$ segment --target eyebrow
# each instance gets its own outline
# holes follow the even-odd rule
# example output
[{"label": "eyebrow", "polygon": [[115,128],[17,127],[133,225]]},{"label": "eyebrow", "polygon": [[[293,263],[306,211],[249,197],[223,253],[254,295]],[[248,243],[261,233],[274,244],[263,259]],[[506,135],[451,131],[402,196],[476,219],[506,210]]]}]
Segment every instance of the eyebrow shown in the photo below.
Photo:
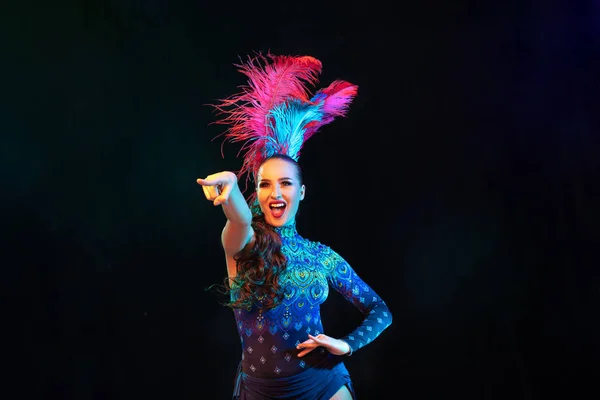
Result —
[{"label": "eyebrow", "polygon": [[[288,177],[284,177],[282,178],[281,178],[277,181],[292,180],[294,179]],[[260,179],[260,182],[264,181],[269,182],[271,181],[268,179]]]}]

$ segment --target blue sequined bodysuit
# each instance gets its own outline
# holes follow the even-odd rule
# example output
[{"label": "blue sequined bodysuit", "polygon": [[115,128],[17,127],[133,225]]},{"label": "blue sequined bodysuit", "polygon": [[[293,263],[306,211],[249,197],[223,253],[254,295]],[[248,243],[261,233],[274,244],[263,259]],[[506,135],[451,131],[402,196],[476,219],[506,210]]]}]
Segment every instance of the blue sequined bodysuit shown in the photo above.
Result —
[{"label": "blue sequined bodysuit", "polygon": [[[308,339],[308,334],[315,335],[324,333],[320,313],[320,305],[328,298],[329,288],[333,288],[361,311],[365,319],[355,330],[340,339],[345,340],[354,351],[366,345],[378,336],[391,324],[392,316],[384,301],[361,279],[343,258],[326,245],[305,239],[297,233],[295,223],[274,229],[282,237],[282,250],[287,259],[287,268],[282,274],[279,281],[284,289],[285,296],[281,304],[273,309],[265,311],[258,307],[248,310],[236,309],[234,313],[243,351],[242,356],[241,369],[243,373],[255,378],[276,378],[292,376],[320,364],[329,354],[324,348],[317,348],[303,357],[298,357],[299,350],[295,347]],[[231,295],[235,297],[235,290]]]}]

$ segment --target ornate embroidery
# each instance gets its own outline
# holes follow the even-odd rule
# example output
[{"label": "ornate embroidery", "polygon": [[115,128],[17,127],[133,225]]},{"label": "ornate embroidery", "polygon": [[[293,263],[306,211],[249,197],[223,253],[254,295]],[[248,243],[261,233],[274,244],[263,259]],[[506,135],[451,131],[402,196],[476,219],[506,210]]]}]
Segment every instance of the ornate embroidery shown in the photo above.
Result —
[{"label": "ornate embroidery", "polygon": [[287,259],[287,267],[280,277],[280,283],[284,291],[284,298],[279,306],[271,310],[266,311],[258,307],[247,310],[236,310],[235,316],[243,347],[248,349],[244,361],[252,373],[259,373],[263,376],[271,374],[277,375],[294,373],[308,365],[304,360],[297,357],[296,345],[308,339],[307,333],[317,334],[324,332],[320,316],[320,306],[328,297],[330,287],[334,289],[361,311],[365,317],[364,322],[351,334],[344,338],[354,349],[360,348],[371,341],[392,322],[386,305],[356,274],[346,261],[327,246],[302,238],[296,231],[295,224],[274,228],[282,238],[282,251]]}]

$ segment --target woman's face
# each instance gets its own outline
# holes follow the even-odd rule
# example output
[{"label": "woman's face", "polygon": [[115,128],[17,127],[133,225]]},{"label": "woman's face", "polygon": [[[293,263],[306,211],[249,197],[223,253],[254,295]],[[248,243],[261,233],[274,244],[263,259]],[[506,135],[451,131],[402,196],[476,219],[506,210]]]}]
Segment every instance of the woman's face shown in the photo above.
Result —
[{"label": "woman's face", "polygon": [[283,226],[293,222],[298,209],[299,203],[304,197],[305,193],[305,186],[300,183],[295,165],[286,160],[274,158],[267,161],[259,168],[257,175],[257,198],[267,223],[276,227]]}]

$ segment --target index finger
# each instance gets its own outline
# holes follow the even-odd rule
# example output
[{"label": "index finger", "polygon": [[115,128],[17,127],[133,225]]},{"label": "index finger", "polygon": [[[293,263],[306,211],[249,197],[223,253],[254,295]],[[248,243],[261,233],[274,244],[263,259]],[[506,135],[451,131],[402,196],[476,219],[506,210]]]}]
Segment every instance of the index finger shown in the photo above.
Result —
[{"label": "index finger", "polygon": [[197,183],[203,186],[214,186],[220,183],[220,180],[215,178],[211,179],[205,178],[206,179],[198,178],[197,181]]},{"label": "index finger", "polygon": [[309,340],[311,340],[319,344],[326,344],[327,342],[325,338],[317,337],[319,336],[314,336],[310,334],[308,334]]}]

